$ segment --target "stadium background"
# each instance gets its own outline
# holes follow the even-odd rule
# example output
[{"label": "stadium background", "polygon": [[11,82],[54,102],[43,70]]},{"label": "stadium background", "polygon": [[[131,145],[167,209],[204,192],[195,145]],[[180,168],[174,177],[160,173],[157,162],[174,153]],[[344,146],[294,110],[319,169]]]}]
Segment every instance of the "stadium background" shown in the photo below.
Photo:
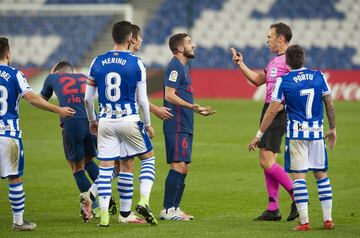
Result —
[{"label": "stadium background", "polygon": [[335,99],[346,100],[360,100],[359,84],[360,78],[360,25],[358,21],[360,14],[360,0],[308,0],[298,1],[276,0],[260,0],[255,2],[248,0],[184,0],[180,1],[166,0],[78,0],[2,0],[0,14],[0,32],[10,38],[12,46],[12,64],[23,69],[37,90],[44,76],[52,65],[61,59],[68,60],[85,73],[94,57],[112,47],[111,28],[113,22],[123,19],[128,19],[139,25],[143,31],[143,47],[139,54],[148,67],[149,77],[149,93],[159,96],[161,89],[162,71],[171,57],[167,44],[169,36],[176,32],[189,32],[197,46],[195,60],[191,62],[194,87],[197,98],[253,98],[261,100],[264,94],[264,88],[257,89],[246,83],[241,74],[235,70],[231,60],[229,48],[232,46],[243,52],[247,64],[252,68],[263,70],[271,56],[266,46],[266,34],[270,24],[282,21],[292,26],[294,36],[292,42],[302,45],[306,49],[308,66],[325,71],[333,90]]},{"label": "stadium background", "polygon": [[[257,165],[257,154],[246,153],[246,145],[253,135],[258,124],[258,115],[264,95],[264,88],[256,88],[247,83],[239,71],[233,66],[229,49],[232,45],[244,54],[246,63],[251,67],[262,71],[271,56],[266,46],[266,34],[271,23],[283,21],[293,28],[293,42],[305,47],[309,67],[323,70],[327,75],[336,103],[340,138],[335,151],[328,154],[336,159],[331,163],[334,178],[335,210],[337,229],[332,233],[315,232],[308,237],[360,237],[360,223],[358,198],[360,194],[359,166],[358,159],[360,152],[358,146],[360,132],[357,120],[359,116],[360,85],[360,0],[192,0],[77,0],[0,0],[0,35],[10,38],[12,54],[12,65],[22,69],[34,90],[38,92],[51,66],[59,60],[67,60],[74,64],[79,72],[86,73],[93,57],[113,47],[111,32],[112,23],[125,18],[142,27],[144,43],[139,54],[147,66],[148,74],[148,89],[154,103],[161,104],[163,70],[171,56],[167,43],[169,36],[176,32],[188,32],[197,46],[196,59],[191,62],[191,72],[195,95],[201,103],[213,105],[219,112],[212,118],[196,118],[194,153],[195,162],[192,166],[184,202],[184,207],[200,218],[192,223],[182,224],[162,223],[157,230],[126,226],[120,229],[125,237],[175,237],[187,235],[191,237],[290,237],[302,237],[288,231],[294,225],[284,222],[273,224],[255,223],[250,220],[262,211],[266,201],[261,172]],[[37,232],[24,235],[30,237],[63,237],[99,236],[118,237],[116,223],[101,234],[94,224],[82,225],[77,215],[77,190],[70,173],[64,162],[57,116],[34,110],[24,103],[21,110],[26,158],[25,187],[27,194],[26,214],[40,224]],[[164,148],[160,122],[153,117],[153,123],[158,132],[153,144],[157,150],[157,177],[152,198],[155,214],[160,210],[165,175],[167,168],[164,162]],[[7,202],[0,206],[0,237],[18,237],[10,231],[10,212]],[[311,205],[310,217],[320,227],[321,213],[318,204],[315,187],[310,185]],[[283,216],[288,212],[287,195],[282,191],[280,196]],[[0,191],[0,201],[6,201],[6,193]],[[225,165],[219,167],[219,161]]]}]

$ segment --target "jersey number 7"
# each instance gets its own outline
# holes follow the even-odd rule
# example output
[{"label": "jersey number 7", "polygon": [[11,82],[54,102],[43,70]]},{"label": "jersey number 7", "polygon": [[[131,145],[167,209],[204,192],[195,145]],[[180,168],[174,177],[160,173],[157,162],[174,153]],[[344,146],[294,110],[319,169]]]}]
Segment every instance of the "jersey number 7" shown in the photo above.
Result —
[{"label": "jersey number 7", "polygon": [[306,109],[306,117],[307,119],[311,119],[312,117],[312,108],[314,96],[314,89],[312,88],[308,89],[304,89],[300,91],[300,95],[303,96],[307,96]]}]

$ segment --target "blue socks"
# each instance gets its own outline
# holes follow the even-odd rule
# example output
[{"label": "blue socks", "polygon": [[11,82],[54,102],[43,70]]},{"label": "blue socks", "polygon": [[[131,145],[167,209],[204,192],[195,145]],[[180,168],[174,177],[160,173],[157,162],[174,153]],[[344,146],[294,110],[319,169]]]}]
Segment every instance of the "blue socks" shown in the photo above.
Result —
[{"label": "blue socks", "polygon": [[92,160],[85,165],[85,169],[90,177],[92,181],[95,181],[97,178],[99,174],[99,169],[96,163]]},{"label": "blue socks", "polygon": [[179,206],[181,199],[184,187],[185,187],[184,181],[186,176],[185,174],[182,174],[172,169],[170,169],[168,175],[166,179],[165,185],[164,204],[163,204],[165,209],[169,209],[170,208],[175,207],[175,205]]},{"label": "blue socks", "polygon": [[182,197],[185,187],[185,179],[187,174],[180,174],[182,175],[180,180],[179,181],[179,189],[177,194],[175,198],[175,200],[174,207],[177,208],[181,205],[180,204]]},{"label": "blue socks", "polygon": [[73,174],[74,177],[76,181],[78,187],[81,193],[84,192],[88,191],[91,186],[91,184],[87,177],[86,177],[84,169],[79,171]]}]

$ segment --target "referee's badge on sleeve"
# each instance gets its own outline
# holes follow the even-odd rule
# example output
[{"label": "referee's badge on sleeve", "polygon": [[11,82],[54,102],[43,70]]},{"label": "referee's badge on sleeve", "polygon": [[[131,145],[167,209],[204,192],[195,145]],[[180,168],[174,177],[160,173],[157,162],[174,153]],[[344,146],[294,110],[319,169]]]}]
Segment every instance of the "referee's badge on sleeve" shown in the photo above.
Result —
[{"label": "referee's badge on sleeve", "polygon": [[169,81],[176,82],[178,77],[178,72],[175,70],[171,71],[169,78]]}]

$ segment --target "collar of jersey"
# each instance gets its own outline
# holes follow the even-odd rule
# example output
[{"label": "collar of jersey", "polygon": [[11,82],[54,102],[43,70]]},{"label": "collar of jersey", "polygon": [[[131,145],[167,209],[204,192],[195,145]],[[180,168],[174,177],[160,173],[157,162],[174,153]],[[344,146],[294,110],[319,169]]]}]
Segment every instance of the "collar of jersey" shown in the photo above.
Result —
[{"label": "collar of jersey", "polygon": [[304,67],[299,68],[301,69],[290,70],[293,71],[299,71],[306,70],[308,68]]},{"label": "collar of jersey", "polygon": [[129,52],[130,54],[130,51],[128,50],[110,50],[110,52]]}]

